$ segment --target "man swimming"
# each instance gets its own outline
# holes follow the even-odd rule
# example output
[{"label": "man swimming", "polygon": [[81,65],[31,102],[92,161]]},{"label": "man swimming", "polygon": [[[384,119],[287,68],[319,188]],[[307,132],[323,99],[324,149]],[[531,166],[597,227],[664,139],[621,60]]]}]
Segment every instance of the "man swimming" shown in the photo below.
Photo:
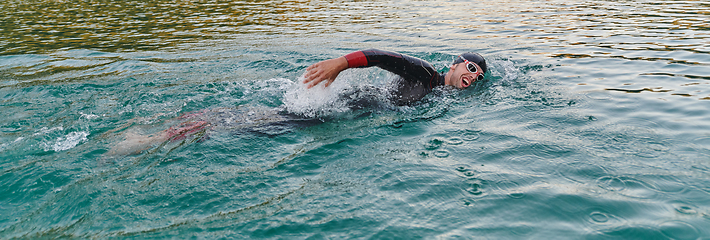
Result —
[{"label": "man swimming", "polygon": [[449,85],[460,89],[467,88],[475,82],[482,80],[487,69],[485,59],[479,54],[470,52],[459,55],[452,64],[449,71],[443,75],[436,71],[431,64],[421,59],[398,53],[374,49],[370,49],[355,52],[336,58],[325,60],[312,65],[306,69],[304,76],[304,84],[311,88],[325,81],[324,87],[328,87],[335,80],[339,73],[349,68],[359,68],[376,66],[400,76],[390,88],[391,100],[398,105],[409,104],[420,100],[438,86]]},{"label": "man swimming", "polygon": [[[436,87],[448,85],[461,89],[471,86],[474,82],[482,80],[487,69],[485,59],[477,53],[465,53],[458,56],[453,62],[448,72],[442,76],[431,64],[421,59],[406,55],[393,52],[373,49],[354,52],[337,58],[322,61],[308,67],[304,75],[304,84],[311,88],[325,81],[324,87],[329,87],[341,72],[349,68],[360,68],[376,66],[400,76],[387,88],[391,101],[398,105],[405,105],[419,101]],[[123,133],[123,141],[110,149],[106,155],[126,155],[139,153],[157,143],[183,140],[208,131],[217,131],[243,129],[248,129],[259,126],[284,124],[292,126],[317,124],[318,119],[309,119],[276,109],[238,108],[217,108],[187,113],[175,119],[182,123],[157,133],[146,135],[130,130]],[[374,106],[369,100],[351,99],[353,107],[361,107]],[[365,99],[367,94],[351,94]],[[376,91],[370,94],[378,94]]]}]

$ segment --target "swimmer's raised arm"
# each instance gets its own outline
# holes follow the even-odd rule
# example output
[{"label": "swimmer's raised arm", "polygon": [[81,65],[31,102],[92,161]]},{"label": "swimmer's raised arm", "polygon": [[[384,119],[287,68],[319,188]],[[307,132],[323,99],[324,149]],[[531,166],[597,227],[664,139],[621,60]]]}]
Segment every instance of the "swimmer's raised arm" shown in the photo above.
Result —
[{"label": "swimmer's raised arm", "polygon": [[[326,88],[335,80],[339,73],[349,68],[358,68],[376,66],[384,68],[385,70],[392,71],[386,67],[389,65],[401,66],[401,61],[402,55],[397,53],[384,51],[375,49],[367,49],[369,50],[356,51],[340,57],[322,61],[308,67],[304,76],[304,83],[309,89],[317,85],[321,82],[326,81],[324,85]],[[368,59],[368,55],[373,58],[373,62]],[[394,73],[399,75],[399,73],[395,71]]]},{"label": "swimmer's raised arm", "polygon": [[348,62],[345,56],[336,58],[325,60],[312,65],[307,68],[304,77],[304,84],[307,84],[307,87],[310,88],[317,85],[321,82],[326,80],[325,87],[328,87],[342,71],[348,68]]},{"label": "swimmer's raised arm", "polygon": [[309,89],[324,81],[326,82],[323,86],[328,87],[343,70],[350,68],[360,68],[376,66],[400,76],[406,80],[425,83],[430,89],[435,85],[432,82],[438,74],[431,64],[421,59],[405,55],[399,53],[374,49],[366,49],[368,50],[356,51],[340,57],[319,62],[307,68],[304,77],[304,83]]}]

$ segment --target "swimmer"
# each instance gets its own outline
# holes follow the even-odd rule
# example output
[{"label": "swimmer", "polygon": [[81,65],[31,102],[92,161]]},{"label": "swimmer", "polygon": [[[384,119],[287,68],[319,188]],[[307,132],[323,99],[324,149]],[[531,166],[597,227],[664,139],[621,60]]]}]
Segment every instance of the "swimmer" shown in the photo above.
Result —
[{"label": "swimmer", "polygon": [[372,49],[353,52],[337,58],[325,60],[312,65],[306,69],[303,82],[310,89],[324,81],[324,87],[328,87],[335,80],[339,73],[349,68],[362,68],[376,66],[400,76],[393,83],[391,90],[392,101],[399,105],[406,105],[420,100],[435,87],[447,85],[462,89],[469,87],[475,82],[483,79],[487,68],[485,60],[480,54],[470,52],[459,55],[453,62],[448,72],[443,75],[436,71],[431,64],[421,59],[394,52]]},{"label": "swimmer", "polygon": [[[421,59],[393,52],[374,49],[352,52],[344,56],[319,62],[308,67],[304,75],[304,83],[309,89],[324,81],[327,88],[335,80],[339,73],[349,68],[360,68],[376,66],[393,73],[399,76],[388,89],[391,100],[398,105],[406,105],[418,101],[431,92],[433,88],[447,85],[462,89],[469,87],[474,83],[482,80],[487,69],[485,59],[477,53],[465,53],[458,56],[453,62],[448,72],[442,76],[431,64]],[[106,155],[128,155],[140,153],[159,143],[184,140],[209,131],[218,131],[242,129],[248,129],[261,126],[285,124],[291,126],[301,126],[318,124],[322,120],[305,118],[276,109],[241,108],[221,108],[209,109],[188,113],[177,118],[181,123],[166,130],[154,134],[144,135],[130,129],[122,134],[123,141],[112,147]],[[368,96],[378,95],[378,90],[370,91],[358,90],[357,94],[347,93],[360,98],[353,98],[349,106],[356,108],[373,107],[378,101],[368,101]]]}]

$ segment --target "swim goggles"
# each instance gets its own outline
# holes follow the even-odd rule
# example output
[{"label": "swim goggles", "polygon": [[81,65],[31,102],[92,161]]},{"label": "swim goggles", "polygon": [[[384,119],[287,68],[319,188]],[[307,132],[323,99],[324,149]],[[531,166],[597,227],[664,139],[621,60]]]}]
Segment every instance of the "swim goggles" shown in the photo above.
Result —
[{"label": "swim goggles", "polygon": [[466,65],[466,69],[471,73],[476,74],[476,80],[479,81],[483,80],[484,76],[484,74],[480,67],[476,64],[467,60],[461,56],[459,56],[464,62]]}]

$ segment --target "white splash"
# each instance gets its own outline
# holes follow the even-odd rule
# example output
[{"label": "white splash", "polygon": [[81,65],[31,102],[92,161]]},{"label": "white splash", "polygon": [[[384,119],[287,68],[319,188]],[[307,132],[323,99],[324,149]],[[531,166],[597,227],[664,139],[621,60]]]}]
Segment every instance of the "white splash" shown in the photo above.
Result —
[{"label": "white splash", "polygon": [[34,133],[33,136],[43,135],[54,131],[60,131],[64,130],[63,127],[55,127],[50,129],[46,127],[44,127],[40,129],[39,132]]},{"label": "white splash", "polygon": [[[520,73],[520,70],[516,68],[514,63],[512,61],[508,60],[495,60],[491,61],[493,65],[497,65],[495,69],[494,67],[494,71],[496,71],[497,75],[499,75],[503,77],[502,81],[510,82],[518,78],[518,73]],[[498,69],[503,69],[501,73],[501,70]]]},{"label": "white splash", "polygon": [[336,81],[327,88],[323,87],[321,84],[310,89],[307,89],[303,83],[303,77],[301,76],[286,93],[284,97],[284,104],[287,110],[290,112],[308,117],[325,117],[335,115],[349,111],[349,109],[346,102],[339,99],[338,95],[347,85],[344,80]]},{"label": "white splash", "polygon": [[73,132],[69,134],[64,137],[59,137],[54,144],[50,144],[44,143],[44,151],[48,151],[52,150],[57,152],[71,149],[78,145],[78,144],[87,140],[88,132],[81,131],[83,132]]},{"label": "white splash", "polygon": [[81,116],[82,117],[87,118],[85,119],[92,120],[98,118],[99,118],[99,116],[94,114],[86,114],[82,112],[80,112]]}]

